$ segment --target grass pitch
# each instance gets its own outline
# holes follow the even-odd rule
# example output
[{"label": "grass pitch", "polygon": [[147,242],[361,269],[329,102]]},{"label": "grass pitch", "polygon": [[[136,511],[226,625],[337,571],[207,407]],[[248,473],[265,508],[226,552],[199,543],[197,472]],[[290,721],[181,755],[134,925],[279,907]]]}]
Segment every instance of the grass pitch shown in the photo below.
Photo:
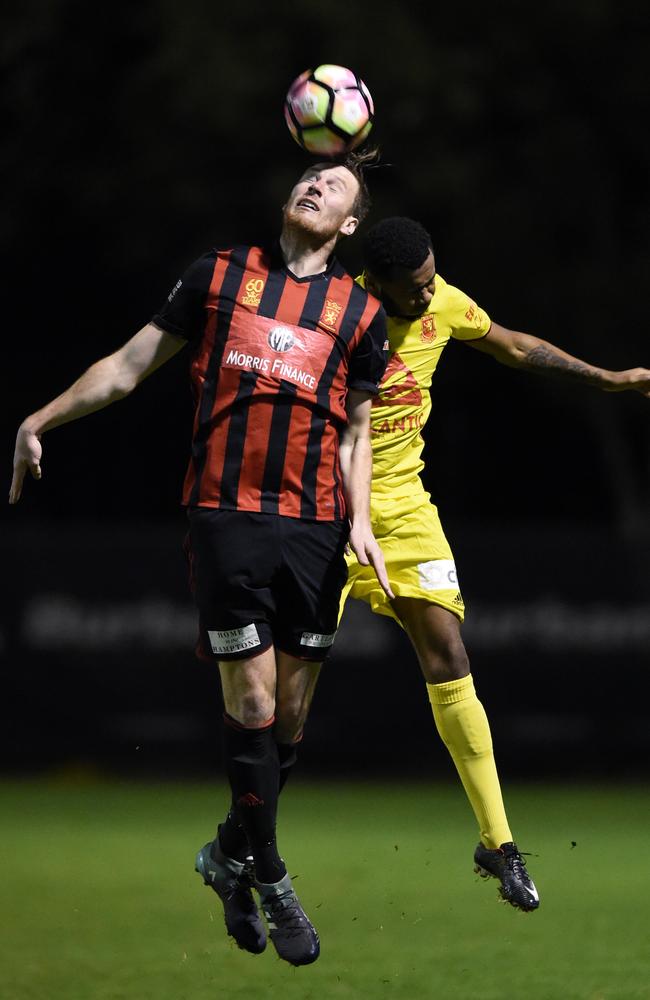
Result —
[{"label": "grass pitch", "polygon": [[460,789],[452,785],[326,784],[289,786],[281,805],[280,844],[302,901],[320,932],[323,953],[316,965],[295,970],[278,960],[271,945],[261,957],[240,952],[226,937],[218,900],[193,871],[194,851],[208,839],[227,802],[225,786],[39,782],[0,784],[3,823],[2,908],[0,995],[3,1000],[356,1000],[392,998],[455,1000],[643,1000],[650,997],[650,799],[645,790],[537,787],[507,789],[508,812],[521,850],[530,851],[529,866],[543,901],[539,912],[526,916],[497,901],[496,881],[482,882],[472,871],[475,826]]}]

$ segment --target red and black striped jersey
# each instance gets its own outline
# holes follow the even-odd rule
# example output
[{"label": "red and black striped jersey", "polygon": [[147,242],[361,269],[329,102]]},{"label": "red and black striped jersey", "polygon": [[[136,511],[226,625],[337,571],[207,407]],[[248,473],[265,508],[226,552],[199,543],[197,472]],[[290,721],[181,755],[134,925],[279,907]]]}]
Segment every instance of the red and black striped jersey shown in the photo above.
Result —
[{"label": "red and black striped jersey", "polygon": [[339,456],[339,438],[346,421],[345,399],[349,387],[375,394],[386,365],[386,320],[380,303],[356,283],[333,257],[323,273],[297,279],[286,266],[278,243],[274,248],[244,247],[209,252],[189,267],[152,323],[195,344],[190,373],[196,405],[191,456],[182,498],[186,505],[271,513],[311,520],[337,520],[346,516]]}]

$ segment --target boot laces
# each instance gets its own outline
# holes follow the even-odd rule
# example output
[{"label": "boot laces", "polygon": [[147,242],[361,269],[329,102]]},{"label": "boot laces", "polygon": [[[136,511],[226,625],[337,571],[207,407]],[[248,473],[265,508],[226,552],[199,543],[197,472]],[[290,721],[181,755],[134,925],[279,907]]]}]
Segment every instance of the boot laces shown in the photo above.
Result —
[{"label": "boot laces", "polygon": [[519,851],[515,851],[506,856],[506,867],[518,878],[523,880],[528,878],[528,876],[525,862],[522,855]]},{"label": "boot laces", "polygon": [[272,918],[279,928],[294,935],[303,931],[305,926],[305,919],[304,914],[292,888],[275,897],[267,903]]}]

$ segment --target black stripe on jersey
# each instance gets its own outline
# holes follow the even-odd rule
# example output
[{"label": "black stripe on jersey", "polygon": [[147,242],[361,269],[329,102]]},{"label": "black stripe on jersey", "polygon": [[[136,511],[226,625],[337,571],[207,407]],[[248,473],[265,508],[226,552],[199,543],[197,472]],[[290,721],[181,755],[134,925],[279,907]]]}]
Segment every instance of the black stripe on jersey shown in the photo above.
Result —
[{"label": "black stripe on jersey", "polygon": [[[312,416],[302,476],[301,516],[312,519],[316,516],[316,479],[320,458],[320,443],[326,421],[317,408]],[[329,289],[330,283],[329,279],[324,281],[315,281],[311,283],[299,322],[300,327],[314,330],[318,324]],[[340,356],[336,342],[323,372],[328,371],[334,350]],[[322,377],[317,390],[317,399],[323,395],[320,391]]]},{"label": "black stripe on jersey", "polygon": [[321,441],[327,420],[320,409],[314,411],[311,422],[302,474],[302,480],[301,517],[307,519],[316,519],[316,492],[317,474],[320,463],[321,453]]},{"label": "black stripe on jersey", "polygon": [[288,445],[289,430],[293,406],[293,399],[296,395],[297,387],[293,384],[281,379],[280,384],[280,390],[276,398],[270,427],[269,444],[262,483],[261,502],[261,512],[278,514],[279,510],[279,496],[284,466]]},{"label": "black stripe on jersey", "polygon": [[238,496],[239,482],[250,407],[250,401],[255,389],[258,377],[258,372],[245,371],[241,374],[238,390],[232,405],[232,411],[229,423],[223,470],[221,479],[220,500],[220,506],[229,509],[236,509]]},{"label": "black stripe on jersey", "polygon": [[[341,484],[337,469],[337,464],[336,457],[333,462],[332,475],[335,484],[334,497],[334,509],[335,519],[341,519],[343,515],[340,502],[339,495]],[[340,434],[339,436],[339,446],[340,444]]]},{"label": "black stripe on jersey", "polygon": [[317,388],[316,397],[320,405],[315,408],[312,417],[302,478],[303,492],[301,503],[301,516],[308,519],[316,517],[316,493],[317,475],[321,457],[321,442],[325,426],[328,421],[327,413],[329,405],[328,399],[333,380],[341,361],[342,350],[341,339],[347,344],[353,337],[367,302],[367,293],[355,284],[340,327],[340,339],[334,343]]},{"label": "black stripe on jersey", "polygon": [[264,289],[261,296],[260,303],[256,311],[258,315],[271,319],[275,318],[278,308],[287,280],[287,275],[279,270],[270,270],[266,277]]},{"label": "black stripe on jersey", "polygon": [[315,330],[322,314],[326,298],[328,294],[330,286],[330,281],[329,277],[325,280],[315,280],[310,285],[299,321],[298,325],[303,328],[311,330]]},{"label": "black stripe on jersey", "polygon": [[368,293],[362,288],[358,284],[354,283],[346,309],[342,320],[339,326],[339,335],[347,346],[353,338],[358,328],[358,325],[368,301]]},{"label": "black stripe on jersey", "polygon": [[233,249],[226,270],[220,292],[217,323],[213,348],[207,368],[205,380],[199,406],[198,424],[192,447],[192,458],[194,466],[195,481],[190,495],[190,505],[198,505],[201,492],[201,482],[206,460],[207,442],[211,432],[211,417],[216,395],[223,354],[229,331],[232,315],[248,254],[249,247],[238,247]]}]

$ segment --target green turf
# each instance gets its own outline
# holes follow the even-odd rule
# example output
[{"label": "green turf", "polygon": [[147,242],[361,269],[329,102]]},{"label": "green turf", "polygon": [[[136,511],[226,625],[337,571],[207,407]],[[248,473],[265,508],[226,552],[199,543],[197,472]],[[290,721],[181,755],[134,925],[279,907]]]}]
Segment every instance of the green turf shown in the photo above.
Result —
[{"label": "green turf", "polygon": [[496,883],[480,881],[472,872],[471,856],[475,841],[474,824],[460,791],[455,786],[334,784],[290,787],[282,804],[280,844],[304,904],[321,934],[322,954],[315,966],[295,970],[278,960],[272,948],[257,958],[237,950],[226,938],[217,899],[193,872],[193,853],[208,837],[227,795],[222,787],[44,781],[0,784],[3,825],[2,909],[0,995],[5,1000],[316,1000],[393,998],[455,1000],[630,1000],[650,997],[650,800],[644,789],[509,788],[508,809],[521,847],[534,853],[528,862],[542,896],[542,909],[526,916],[497,901]]}]

